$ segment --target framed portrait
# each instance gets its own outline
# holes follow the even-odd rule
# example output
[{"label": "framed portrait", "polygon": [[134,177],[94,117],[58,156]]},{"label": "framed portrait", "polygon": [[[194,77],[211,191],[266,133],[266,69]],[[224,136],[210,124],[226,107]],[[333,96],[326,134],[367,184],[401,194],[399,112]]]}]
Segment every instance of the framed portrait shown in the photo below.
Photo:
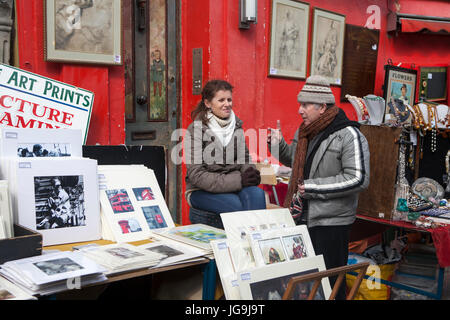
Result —
[{"label": "framed portrait", "polygon": [[46,61],[81,63],[113,65],[122,65],[122,57],[121,0],[45,0],[45,57]]},{"label": "framed portrait", "polygon": [[406,123],[410,121],[411,117],[411,114],[407,105],[413,105],[415,101],[415,96],[417,75],[417,71],[413,69],[409,69],[398,67],[391,65],[385,65],[385,80],[383,90],[383,97],[386,103],[385,116],[384,122],[388,122],[395,117],[402,123]]},{"label": "framed portrait", "polygon": [[342,83],[343,54],[344,50],[345,24],[345,15],[335,13],[318,8],[314,8],[312,41],[311,60],[311,75],[320,75],[327,78],[331,85],[341,85]]},{"label": "framed portrait", "polygon": [[[239,288],[241,295],[241,299],[248,300],[281,300],[287,288],[288,283],[292,277],[323,271],[326,269],[322,254],[308,258],[290,261],[286,263],[272,265],[268,265],[241,272],[238,275]],[[312,288],[313,281],[300,284],[294,289],[293,300],[307,300]],[[332,292],[328,278],[323,278],[315,296],[313,300],[327,300]]]},{"label": "framed portrait", "polygon": [[285,0],[272,0],[272,7],[271,30],[269,70],[269,76],[280,77],[286,77],[302,79],[306,77],[309,27],[309,4],[295,1]]}]

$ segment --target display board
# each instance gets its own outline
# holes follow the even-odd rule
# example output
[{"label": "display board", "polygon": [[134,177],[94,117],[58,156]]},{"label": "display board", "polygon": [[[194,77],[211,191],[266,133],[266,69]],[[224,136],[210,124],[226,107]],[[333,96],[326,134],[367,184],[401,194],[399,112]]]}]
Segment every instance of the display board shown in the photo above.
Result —
[{"label": "display board", "polygon": [[161,191],[164,196],[166,195],[165,189],[166,169],[166,153],[163,146],[130,146],[120,145],[118,146],[83,146],[83,157],[94,159],[98,160],[98,165],[108,165],[131,164],[142,164],[153,170],[157,179]]},{"label": "display board", "polygon": [[347,24],[345,34],[343,71],[344,69],[342,84],[341,97],[341,101],[346,101],[346,94],[358,97],[363,97],[374,92],[376,69],[378,55],[379,39],[379,30],[373,30],[358,26]]},{"label": "display board", "polygon": [[393,127],[362,125],[361,130],[368,142],[370,153],[370,182],[369,187],[360,193],[357,211],[360,214],[388,220],[390,220],[395,200],[395,189],[399,146],[396,142],[400,136],[402,129]]}]

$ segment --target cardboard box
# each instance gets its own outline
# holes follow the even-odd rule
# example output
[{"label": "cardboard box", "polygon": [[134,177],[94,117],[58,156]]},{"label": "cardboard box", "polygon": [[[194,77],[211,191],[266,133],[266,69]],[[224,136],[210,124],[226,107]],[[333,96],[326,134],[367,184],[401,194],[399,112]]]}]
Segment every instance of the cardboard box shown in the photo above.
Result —
[{"label": "cardboard box", "polygon": [[274,170],[270,164],[258,163],[254,164],[259,171],[260,171],[261,177],[261,184],[274,185],[278,184],[277,183],[276,175]]},{"label": "cardboard box", "polygon": [[10,261],[34,256],[41,255],[42,253],[42,235],[34,231],[17,224],[14,224],[14,237],[0,240],[0,264]]}]

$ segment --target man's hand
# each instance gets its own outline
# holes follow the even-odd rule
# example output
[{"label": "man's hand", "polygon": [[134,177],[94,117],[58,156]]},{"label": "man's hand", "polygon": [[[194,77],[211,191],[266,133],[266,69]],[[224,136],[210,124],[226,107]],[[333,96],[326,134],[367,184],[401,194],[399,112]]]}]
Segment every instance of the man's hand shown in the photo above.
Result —
[{"label": "man's hand", "polygon": [[301,195],[299,196],[303,196],[305,192],[305,187],[304,183],[300,183],[299,182],[297,192]]},{"label": "man's hand", "polygon": [[270,128],[269,129],[267,142],[270,144],[274,145],[279,144],[282,138],[280,120],[277,120],[277,127],[276,129]]}]

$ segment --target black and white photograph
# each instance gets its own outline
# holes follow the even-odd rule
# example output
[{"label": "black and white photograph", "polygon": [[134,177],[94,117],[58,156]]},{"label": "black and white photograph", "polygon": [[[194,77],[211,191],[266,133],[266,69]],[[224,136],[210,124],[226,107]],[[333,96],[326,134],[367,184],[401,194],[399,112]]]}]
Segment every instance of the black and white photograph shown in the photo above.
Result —
[{"label": "black and white photograph", "polygon": [[269,76],[276,76],[298,78],[306,78],[308,36],[309,20],[309,4],[295,1],[285,0],[272,0],[272,7],[271,39],[270,48],[270,55]]},{"label": "black and white photograph", "polygon": [[63,258],[59,259],[44,261],[34,263],[34,265],[48,276],[52,276],[52,275],[75,271],[84,269],[83,267],[75,262],[69,258]]},{"label": "black and white photograph", "polygon": [[152,252],[161,253],[159,254],[167,255],[168,258],[176,256],[181,255],[184,253],[168,246],[164,245],[158,245],[160,246],[156,246],[147,248],[145,249],[148,250]]},{"label": "black and white photograph", "polygon": [[123,259],[128,259],[142,256],[144,255],[136,251],[132,251],[126,248],[120,247],[116,247],[118,248],[112,248],[105,250],[108,253],[116,257]]},{"label": "black and white photograph", "polygon": [[83,175],[78,176],[40,176],[34,178],[36,222],[36,226],[37,230],[77,227],[86,225],[85,207],[84,198],[84,186]]},{"label": "black and white photograph", "polygon": [[72,155],[71,150],[71,145],[63,143],[19,143],[17,150],[17,156],[21,158],[32,157],[69,157]]}]

